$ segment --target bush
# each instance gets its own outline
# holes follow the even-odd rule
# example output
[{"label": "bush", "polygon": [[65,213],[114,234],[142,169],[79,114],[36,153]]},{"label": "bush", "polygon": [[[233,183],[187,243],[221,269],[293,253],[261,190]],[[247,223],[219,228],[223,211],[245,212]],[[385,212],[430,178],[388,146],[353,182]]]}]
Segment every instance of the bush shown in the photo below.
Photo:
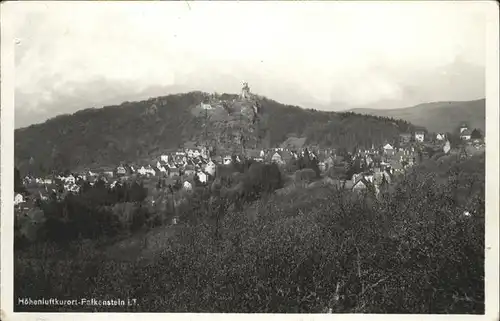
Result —
[{"label": "bush", "polygon": [[295,172],[294,176],[295,180],[295,182],[300,183],[309,183],[315,180],[317,176],[316,177],[316,173],[311,169],[307,168],[305,169],[299,170]]},{"label": "bush", "polygon": [[[193,217],[193,224],[172,238],[162,254],[146,264],[136,263],[119,267],[108,261],[93,271],[89,264],[81,264],[83,272],[68,268],[73,274],[70,280],[66,274],[61,278],[76,289],[76,293],[83,296],[106,296],[122,293],[139,299],[137,310],[155,312],[218,312],[317,313],[331,310],[337,313],[484,313],[484,177],[481,172],[485,159],[475,158],[452,165],[456,170],[448,173],[436,165],[433,172],[419,167],[403,178],[393,191],[378,199],[329,186],[322,186],[309,190],[298,188],[285,195],[271,194],[238,211],[225,210],[223,199],[212,195],[209,189],[200,189],[187,196],[185,214]],[[48,283],[42,271],[31,266],[16,272],[16,296],[36,295],[34,291],[21,281],[25,273],[32,273],[28,280],[36,283],[37,290],[44,291]],[[68,291],[60,286],[48,293],[54,296],[66,295]],[[252,171],[265,173],[263,166]],[[256,176],[256,183],[268,175]],[[471,216],[465,216],[463,211],[469,211]],[[42,281],[36,281],[34,275],[38,275]]]}]

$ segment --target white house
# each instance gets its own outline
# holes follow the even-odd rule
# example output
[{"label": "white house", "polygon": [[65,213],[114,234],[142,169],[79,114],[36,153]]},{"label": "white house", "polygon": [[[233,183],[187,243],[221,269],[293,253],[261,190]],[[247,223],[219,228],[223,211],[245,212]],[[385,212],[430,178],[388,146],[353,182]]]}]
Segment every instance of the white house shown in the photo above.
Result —
[{"label": "white house", "polygon": [[168,155],[161,155],[160,158],[161,161],[167,163],[168,163],[169,157]]},{"label": "white house", "polygon": [[471,131],[469,129],[465,129],[462,131],[461,129],[460,138],[463,140],[470,140],[471,138]]},{"label": "white house", "polygon": [[230,156],[225,156],[223,159],[223,164],[227,165],[232,163],[232,157]]},{"label": "white house", "polygon": [[209,153],[207,149],[207,148],[204,147],[204,149],[203,147],[200,154],[202,158],[207,159],[209,158]]},{"label": "white house", "polygon": [[80,187],[78,185],[74,184],[73,185],[69,185],[67,189],[69,191],[74,193],[78,193],[80,189]]},{"label": "white house", "polygon": [[17,193],[14,198],[14,205],[18,205],[24,202],[24,198],[22,194],[18,193]]},{"label": "white house", "polygon": [[419,142],[423,142],[425,138],[425,133],[422,131],[419,131],[415,132],[415,140]]},{"label": "white house", "polygon": [[374,177],[373,175],[364,175],[365,180],[368,182],[373,183]]},{"label": "white house", "polygon": [[207,182],[208,178],[207,174],[206,174],[203,172],[200,171],[196,173],[197,176],[199,181],[204,184]]},{"label": "white house", "polygon": [[447,140],[443,148],[444,153],[448,154],[451,148],[450,142],[448,141]]},{"label": "white house", "polygon": [[122,165],[121,165],[117,167],[117,174],[121,175],[125,175],[126,174],[126,170],[124,166]]},{"label": "white house", "polygon": [[263,158],[265,157],[265,153],[264,150],[261,150],[260,153],[260,157]]},{"label": "white house", "polygon": [[204,171],[210,175],[214,176],[216,169],[216,165],[211,159],[205,166]]},{"label": "white house", "polygon": [[366,155],[366,165],[369,166],[373,163],[373,161],[372,157],[368,155],[367,157]]},{"label": "white house", "polygon": [[144,166],[140,166],[142,167],[136,171],[141,175],[146,175],[147,171]]},{"label": "white house", "polygon": [[438,133],[436,136],[436,140],[442,141],[446,139],[446,134],[444,133]]},{"label": "white house", "polygon": [[69,175],[69,176],[65,178],[65,182],[68,184],[72,184],[71,185],[75,184],[76,180],[74,176],[73,175]]},{"label": "white house", "polygon": [[186,181],[185,181],[183,185],[184,190],[189,191],[193,190],[192,189],[192,184],[190,182]]}]

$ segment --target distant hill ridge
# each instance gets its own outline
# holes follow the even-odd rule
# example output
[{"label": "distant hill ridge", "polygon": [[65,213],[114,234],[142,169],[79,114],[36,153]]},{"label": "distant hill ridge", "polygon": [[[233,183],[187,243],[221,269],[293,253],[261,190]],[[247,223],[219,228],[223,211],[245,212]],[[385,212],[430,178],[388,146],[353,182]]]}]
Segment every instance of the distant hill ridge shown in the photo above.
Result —
[{"label": "distant hill ridge", "polygon": [[433,132],[453,132],[460,123],[465,122],[472,128],[477,128],[484,131],[485,127],[485,114],[486,112],[485,99],[479,99],[468,101],[455,101],[435,102],[420,104],[415,106],[395,109],[379,109],[359,108],[351,109],[348,111],[357,113],[382,117],[390,117],[405,120],[415,125],[422,126]]},{"label": "distant hill ridge", "polygon": [[111,166],[124,162],[134,162],[156,156],[168,149],[181,148],[185,142],[191,141],[199,143],[208,139],[219,150],[242,150],[234,134],[253,118],[252,111],[257,104],[258,114],[253,123],[244,129],[245,143],[256,148],[264,148],[280,146],[291,137],[306,138],[307,145],[344,149],[350,151],[356,147],[369,147],[395,141],[400,133],[413,131],[414,126],[406,121],[358,114],[347,112],[330,112],[305,109],[296,106],[284,105],[261,96],[255,96],[251,99],[242,99],[236,94],[221,94],[216,97],[219,107],[223,105],[234,111],[231,117],[215,117],[213,113],[223,115],[220,108],[210,113],[210,119],[206,120],[206,114],[200,106],[211,95],[199,91],[153,98],[137,102],[126,102],[116,106],[109,106],[97,109],[85,109],[70,115],[57,116],[42,123],[15,130],[15,160],[22,173],[44,173],[53,169],[59,170],[81,168],[95,168],[101,166]]}]

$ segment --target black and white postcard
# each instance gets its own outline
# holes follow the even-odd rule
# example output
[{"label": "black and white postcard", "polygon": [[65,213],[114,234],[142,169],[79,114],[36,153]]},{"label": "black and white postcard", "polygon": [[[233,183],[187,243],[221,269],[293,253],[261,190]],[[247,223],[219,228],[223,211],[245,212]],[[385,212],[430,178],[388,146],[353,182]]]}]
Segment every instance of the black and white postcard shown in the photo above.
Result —
[{"label": "black and white postcard", "polygon": [[484,1],[9,1],[1,4],[1,202],[1,320],[52,320],[164,318],[224,318],[333,319],[342,318],[418,319],[446,316],[498,321],[498,174],[498,56],[498,3]]}]

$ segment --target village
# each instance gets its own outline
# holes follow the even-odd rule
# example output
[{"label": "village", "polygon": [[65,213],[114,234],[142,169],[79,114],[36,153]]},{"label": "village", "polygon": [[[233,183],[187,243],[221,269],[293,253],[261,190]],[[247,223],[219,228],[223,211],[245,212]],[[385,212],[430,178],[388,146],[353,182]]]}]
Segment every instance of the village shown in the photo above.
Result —
[{"label": "village", "polygon": [[[372,185],[377,195],[382,185],[392,183],[395,177],[402,175],[416,164],[430,157],[429,151],[441,151],[447,154],[459,153],[463,157],[485,149],[484,138],[473,137],[473,131],[465,122],[459,125],[460,148],[451,145],[446,133],[429,134],[425,129],[416,130],[412,133],[403,133],[392,141],[379,146],[372,145],[369,149],[354,149],[350,152],[308,145],[307,138],[290,137],[277,147],[264,149],[242,149],[238,152],[220,149],[216,156],[206,143],[193,141],[185,142],[182,148],[165,152],[156,157],[140,162],[123,162],[110,167],[102,167],[72,172],[61,173],[44,177],[24,176],[22,183],[28,193],[16,193],[14,200],[16,210],[24,212],[33,208],[38,200],[45,201],[53,194],[61,201],[67,193],[79,194],[82,184],[87,183],[92,186],[99,180],[103,182],[107,188],[113,189],[125,182],[141,182],[148,190],[165,188],[174,186],[186,191],[191,191],[194,186],[203,186],[212,182],[215,178],[218,166],[244,162],[246,160],[277,164],[285,174],[292,176],[297,169],[290,165],[307,153],[310,159],[314,160],[321,173],[323,181],[357,191],[366,190],[368,185]],[[254,116],[258,113],[258,95],[251,93],[247,82],[244,81],[239,98],[232,101],[242,103],[243,113],[251,106],[250,114]],[[226,110],[227,106],[217,99],[218,94],[211,94],[208,99],[197,106],[206,111],[215,109]],[[236,138],[237,143],[241,143],[241,133]],[[344,173],[346,167],[351,167],[350,172]]]},{"label": "village", "polygon": [[[122,163],[112,167],[107,167],[44,177],[25,176],[22,182],[29,194],[16,193],[14,201],[15,207],[22,212],[31,209],[38,200],[47,200],[51,194],[62,200],[67,193],[79,193],[82,184],[86,182],[93,186],[97,180],[102,180],[108,188],[112,189],[126,181],[140,181],[149,189],[165,187],[175,185],[186,191],[191,191],[195,185],[206,185],[213,181],[218,166],[241,162],[245,159],[267,163],[276,163],[286,174],[288,166],[305,153],[309,153],[309,158],[316,161],[323,177],[326,182],[340,184],[344,187],[356,191],[365,190],[370,183],[378,193],[382,184],[390,184],[398,175],[402,175],[411,167],[429,157],[427,149],[441,150],[445,153],[462,153],[466,156],[484,150],[484,139],[471,139],[471,130],[464,124],[460,129],[460,137],[464,144],[460,150],[451,147],[446,135],[438,133],[435,137],[427,137],[425,131],[417,131],[413,134],[407,133],[400,135],[397,144],[388,144],[341,155],[336,149],[323,149],[305,144],[306,139],[289,139],[275,148],[245,151],[245,155],[231,154],[216,155],[212,156],[207,148],[191,142],[185,144],[186,148],[163,154],[159,157],[143,163]],[[346,167],[346,157],[358,165],[351,176],[341,180],[332,178],[332,172]]]}]

